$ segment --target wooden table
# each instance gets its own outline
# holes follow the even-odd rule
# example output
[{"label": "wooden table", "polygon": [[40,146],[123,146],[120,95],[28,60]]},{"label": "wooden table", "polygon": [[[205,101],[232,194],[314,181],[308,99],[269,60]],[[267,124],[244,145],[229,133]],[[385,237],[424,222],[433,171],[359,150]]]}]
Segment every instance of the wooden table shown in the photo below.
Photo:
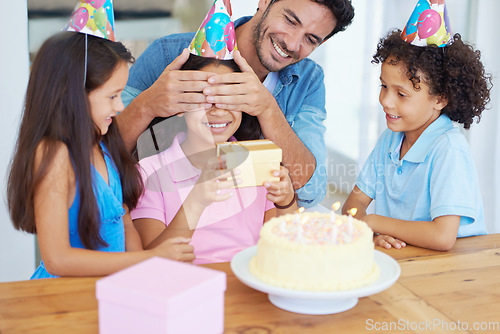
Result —
[{"label": "wooden table", "polygon": [[[250,288],[240,282],[231,271],[229,263],[212,264],[207,266],[227,272],[227,290],[225,294],[225,333],[254,334],[280,333],[287,334],[318,333],[322,334],[337,333],[500,333],[500,233],[492,235],[460,239],[452,250],[447,252],[437,252],[409,246],[401,250],[381,250],[398,260],[402,270],[401,277],[392,287],[378,294],[360,299],[357,306],[345,312],[331,315],[304,315],[287,312],[272,305],[265,294]],[[0,333],[98,333],[97,301],[95,297],[95,278],[60,278],[56,279],[0,283]]]}]

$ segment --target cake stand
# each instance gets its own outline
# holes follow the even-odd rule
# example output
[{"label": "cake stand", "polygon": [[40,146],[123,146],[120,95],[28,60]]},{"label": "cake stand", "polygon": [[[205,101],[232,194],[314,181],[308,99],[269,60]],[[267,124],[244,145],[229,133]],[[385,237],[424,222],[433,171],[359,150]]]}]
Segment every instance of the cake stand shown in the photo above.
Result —
[{"label": "cake stand", "polygon": [[234,256],[231,262],[231,269],[239,280],[250,287],[257,290],[268,294],[268,297],[272,304],[280,308],[294,313],[318,315],[339,313],[350,309],[356,306],[359,298],[378,293],[390,287],[397,280],[400,275],[401,271],[399,264],[391,257],[379,251],[375,250],[374,259],[380,269],[380,276],[376,281],[366,286],[355,289],[343,291],[313,291],[295,290],[278,287],[267,284],[256,277],[250,272],[249,267],[250,260],[255,256],[257,250],[257,246],[253,246],[240,252]]}]

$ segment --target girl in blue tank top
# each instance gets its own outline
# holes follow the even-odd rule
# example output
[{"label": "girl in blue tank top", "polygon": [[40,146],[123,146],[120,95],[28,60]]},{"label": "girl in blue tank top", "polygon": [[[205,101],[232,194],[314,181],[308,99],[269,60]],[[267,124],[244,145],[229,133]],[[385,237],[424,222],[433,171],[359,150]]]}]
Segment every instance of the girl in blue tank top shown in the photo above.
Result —
[{"label": "girl in blue tank top", "polygon": [[37,234],[42,261],[31,278],[41,278],[63,276],[98,276],[107,275],[153,256],[157,256],[189,262],[194,259],[193,249],[186,238],[169,239],[150,250],[145,250],[129,216],[129,210],[134,208],[144,188],[133,157],[126,149],[113,118],[124,108],[121,98],[121,93],[128,79],[128,64],[133,61],[131,54],[121,43],[75,32],[62,32],[48,39],[39,50],[32,67],[15,154],[11,163],[7,193],[9,210],[14,225],[17,229]]}]

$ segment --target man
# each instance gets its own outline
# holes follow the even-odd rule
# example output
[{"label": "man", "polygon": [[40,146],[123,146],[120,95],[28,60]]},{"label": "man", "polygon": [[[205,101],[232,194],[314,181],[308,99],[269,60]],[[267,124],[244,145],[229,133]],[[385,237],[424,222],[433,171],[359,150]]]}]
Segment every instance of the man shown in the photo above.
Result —
[{"label": "man", "polygon": [[179,110],[179,105],[187,112],[200,108],[209,108],[215,103],[217,107],[245,112],[258,118],[264,137],[271,140],[283,149],[283,163],[288,169],[298,196],[300,206],[309,207],[319,203],[326,193],[326,149],[324,140],[325,92],[322,68],[307,57],[321,44],[334,34],[345,29],[352,22],[354,11],[350,0],[259,0],[258,10],[254,16],[241,18],[235,22],[236,38],[239,52],[235,52],[234,59],[243,72],[214,75],[206,72],[178,71],[189,55],[187,48],[195,33],[175,34],[158,39],[141,55],[130,71],[130,75],[123,99],[127,107],[117,118],[120,130],[129,149],[135,147],[137,139],[155,117],[167,117],[172,115],[171,110]]}]

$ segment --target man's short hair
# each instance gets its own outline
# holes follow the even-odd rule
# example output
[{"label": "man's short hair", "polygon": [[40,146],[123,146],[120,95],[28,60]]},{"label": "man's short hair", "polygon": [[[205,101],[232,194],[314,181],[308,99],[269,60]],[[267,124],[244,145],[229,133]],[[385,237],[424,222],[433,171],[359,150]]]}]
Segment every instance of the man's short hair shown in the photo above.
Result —
[{"label": "man's short hair", "polygon": [[354,17],[354,8],[350,0],[310,0],[316,3],[323,5],[327,7],[331,10],[337,21],[336,26],[330,34],[325,37],[324,41],[325,41],[332,36],[338,32],[343,31],[351,24]]},{"label": "man's short hair", "polygon": [[[327,7],[329,9],[330,9],[337,21],[336,25],[332,32],[325,37],[323,41],[325,41],[338,32],[343,31],[350,25],[354,17],[354,8],[350,0],[309,0],[311,1]],[[269,6],[278,1],[280,0],[272,0]]]}]

